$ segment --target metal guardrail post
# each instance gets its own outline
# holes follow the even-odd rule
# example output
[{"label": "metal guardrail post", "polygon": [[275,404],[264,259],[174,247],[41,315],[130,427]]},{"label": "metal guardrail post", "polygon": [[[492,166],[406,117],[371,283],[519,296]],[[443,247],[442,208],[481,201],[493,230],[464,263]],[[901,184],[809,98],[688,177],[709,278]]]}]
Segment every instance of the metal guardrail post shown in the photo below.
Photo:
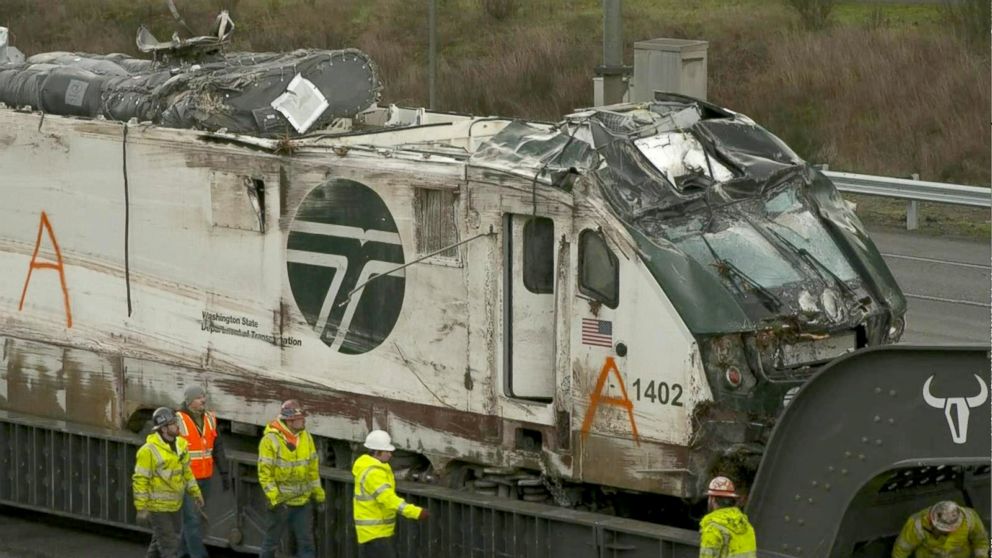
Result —
[{"label": "metal guardrail post", "polygon": [[[911,231],[918,229],[918,210],[919,202],[916,200],[910,200],[908,203],[906,218],[906,228]],[[919,181],[919,174],[914,172],[911,176],[912,180]]]}]

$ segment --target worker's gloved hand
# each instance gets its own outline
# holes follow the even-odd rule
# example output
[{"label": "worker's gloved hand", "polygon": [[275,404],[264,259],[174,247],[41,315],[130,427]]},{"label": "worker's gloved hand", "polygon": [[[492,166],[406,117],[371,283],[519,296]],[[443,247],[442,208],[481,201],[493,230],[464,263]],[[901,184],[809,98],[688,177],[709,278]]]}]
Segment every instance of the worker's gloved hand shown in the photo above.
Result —
[{"label": "worker's gloved hand", "polygon": [[280,503],[276,504],[269,501],[269,510],[276,512],[281,512],[287,509],[287,505],[284,503]]},{"label": "worker's gloved hand", "polygon": [[425,508],[423,509],[422,509],[420,514],[418,518],[418,520],[423,521],[429,519],[430,514],[428,510]]},{"label": "worker's gloved hand", "polygon": [[315,510],[319,513],[324,513],[326,510],[326,506],[325,502],[315,502],[314,507]]},{"label": "worker's gloved hand", "polygon": [[224,491],[230,491],[231,487],[231,480],[229,472],[225,471],[225,472],[220,473],[222,485]]},{"label": "worker's gloved hand", "polygon": [[194,501],[197,507],[201,509],[204,507],[205,503],[203,498],[202,495],[198,495],[194,497]]},{"label": "worker's gloved hand", "polygon": [[139,524],[148,524],[150,517],[150,512],[147,510],[139,510],[136,515],[136,519]]}]

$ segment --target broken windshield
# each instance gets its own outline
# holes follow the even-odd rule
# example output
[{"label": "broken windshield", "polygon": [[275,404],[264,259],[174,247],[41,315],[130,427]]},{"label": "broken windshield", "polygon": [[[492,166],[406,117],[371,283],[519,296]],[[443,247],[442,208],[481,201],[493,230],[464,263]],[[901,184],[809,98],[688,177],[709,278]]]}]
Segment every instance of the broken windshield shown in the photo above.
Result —
[{"label": "broken windshield", "polygon": [[791,188],[779,192],[766,202],[765,207],[768,218],[767,227],[787,241],[791,247],[808,251],[815,260],[842,281],[850,281],[857,278],[857,274],[818,219],[798,200],[796,190]]},{"label": "broken windshield", "polygon": [[696,219],[684,226],[672,227],[665,230],[666,237],[689,256],[720,273],[720,260],[731,263],[755,283],[765,288],[773,288],[800,281],[802,277],[789,262],[780,256],[776,257],[777,251],[767,240],[751,227],[745,224],[737,224],[715,232],[705,232],[699,227],[701,219]]}]

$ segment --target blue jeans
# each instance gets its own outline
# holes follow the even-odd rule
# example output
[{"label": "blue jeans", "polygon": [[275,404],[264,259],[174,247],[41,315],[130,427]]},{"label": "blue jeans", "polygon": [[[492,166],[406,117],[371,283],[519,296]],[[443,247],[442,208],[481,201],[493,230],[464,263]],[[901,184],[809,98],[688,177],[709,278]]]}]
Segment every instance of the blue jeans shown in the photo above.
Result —
[{"label": "blue jeans", "polygon": [[300,506],[293,506],[281,505],[268,512],[268,523],[261,549],[260,558],[275,558],[275,554],[287,529],[291,530],[296,539],[297,547],[297,558],[315,558],[315,547],[313,533],[313,525],[312,504],[308,502]]},{"label": "blue jeans", "polygon": [[[194,501],[187,493],[184,498],[181,514],[182,525],[181,527],[179,556],[183,558],[207,558],[208,554],[203,541],[204,537],[202,519]],[[197,481],[205,502],[209,492],[209,478]]]}]

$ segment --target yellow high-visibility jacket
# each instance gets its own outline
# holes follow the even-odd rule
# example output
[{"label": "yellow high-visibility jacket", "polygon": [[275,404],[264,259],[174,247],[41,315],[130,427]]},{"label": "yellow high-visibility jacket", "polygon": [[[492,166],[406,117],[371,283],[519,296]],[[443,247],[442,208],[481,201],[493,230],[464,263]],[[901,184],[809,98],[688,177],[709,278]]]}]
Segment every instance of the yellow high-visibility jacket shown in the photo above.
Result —
[{"label": "yellow high-visibility jacket", "polygon": [[305,430],[294,435],[282,421],[276,420],[268,425],[259,445],[258,462],[258,478],[270,506],[274,507],[281,504],[300,506],[306,504],[311,498],[318,503],[325,501],[325,494],[319,478],[319,459],[313,439]]},{"label": "yellow high-visibility jacket", "polygon": [[154,512],[176,512],[181,508],[185,492],[194,497],[200,497],[201,493],[189,466],[190,460],[186,442],[183,438],[177,437],[175,441],[176,451],[155,431],[146,437],[146,442],[137,452],[132,488],[135,508],[139,511],[146,510]]},{"label": "yellow high-visibility jacket", "polygon": [[700,523],[700,558],[755,558],[757,554],[756,540],[755,533],[745,514],[738,507],[728,507],[715,510],[704,516]]},{"label": "yellow high-visibility jacket", "polygon": [[989,556],[989,539],[981,519],[975,510],[968,508],[961,508],[964,512],[964,520],[958,529],[950,533],[942,533],[935,531],[929,518],[929,507],[910,516],[897,539],[891,554],[892,558],[907,558],[911,556],[915,558],[977,558]]},{"label": "yellow high-visibility jacket", "polygon": [[368,455],[363,455],[357,459],[352,469],[355,480],[355,486],[353,504],[353,513],[359,545],[374,539],[394,536],[397,512],[408,519],[417,519],[421,515],[422,508],[406,502],[395,493],[395,479],[390,465]]}]

